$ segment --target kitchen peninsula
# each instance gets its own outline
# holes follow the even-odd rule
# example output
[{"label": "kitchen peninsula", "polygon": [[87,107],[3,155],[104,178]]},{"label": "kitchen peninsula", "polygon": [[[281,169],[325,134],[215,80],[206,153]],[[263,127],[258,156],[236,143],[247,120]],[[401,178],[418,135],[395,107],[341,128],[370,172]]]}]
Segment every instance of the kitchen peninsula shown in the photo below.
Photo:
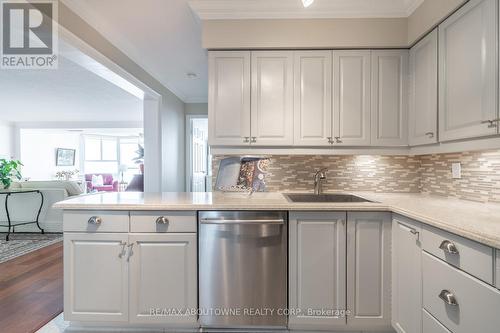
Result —
[{"label": "kitchen peninsula", "polygon": [[[278,211],[284,213],[284,225],[288,227],[288,308],[285,324],[277,328],[295,330],[316,330],[364,332],[413,332],[412,326],[427,332],[495,332],[500,320],[494,312],[500,307],[500,228],[500,205],[479,203],[424,194],[353,192],[370,202],[318,203],[296,203],[280,193],[229,194],[225,193],[112,193],[83,196],[58,203],[54,206],[64,210],[65,292],[65,318],[77,327],[128,327],[199,330],[200,314],[198,299],[202,285],[199,281],[200,232],[199,217],[202,211]],[[310,309],[344,310],[321,314]],[[173,313],[167,309],[181,309]]]}]

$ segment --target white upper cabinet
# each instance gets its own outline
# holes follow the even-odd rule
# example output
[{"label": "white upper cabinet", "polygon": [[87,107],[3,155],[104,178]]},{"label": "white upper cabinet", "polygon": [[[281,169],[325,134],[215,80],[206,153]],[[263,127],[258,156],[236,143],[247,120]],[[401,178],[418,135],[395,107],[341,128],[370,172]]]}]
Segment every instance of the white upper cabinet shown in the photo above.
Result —
[{"label": "white upper cabinet", "polygon": [[209,53],[209,102],[208,106],[209,126],[209,145],[244,145],[250,143],[250,52],[245,51],[241,52],[225,51],[212,52]]},{"label": "white upper cabinet", "polygon": [[334,51],[333,70],[333,99],[334,117],[333,124],[334,132],[333,139],[335,145],[359,146],[369,146],[371,141],[370,132],[370,74],[370,59],[371,51]]},{"label": "white upper cabinet", "polygon": [[253,51],[251,57],[251,143],[261,146],[285,146],[293,144],[293,51]]},{"label": "white upper cabinet", "polygon": [[371,107],[371,134],[372,138],[371,142],[372,146],[403,146],[407,145],[408,138],[407,133],[407,92],[408,50],[378,50],[372,52],[372,64]]},{"label": "white upper cabinet", "polygon": [[410,50],[410,71],[409,80],[410,84],[409,123],[409,144],[412,146],[436,143],[438,138],[437,128],[438,110],[438,38],[437,28],[435,29]]},{"label": "white upper cabinet", "polygon": [[332,139],[332,91],[331,87],[332,79],[332,51],[296,51],[294,54],[294,145],[301,146],[330,146]]},{"label": "white upper cabinet", "polygon": [[451,16],[439,26],[439,115],[440,141],[445,141],[497,134],[498,123],[487,124],[487,120],[494,120],[498,118],[498,112],[496,103],[497,89],[497,0],[471,0]]}]

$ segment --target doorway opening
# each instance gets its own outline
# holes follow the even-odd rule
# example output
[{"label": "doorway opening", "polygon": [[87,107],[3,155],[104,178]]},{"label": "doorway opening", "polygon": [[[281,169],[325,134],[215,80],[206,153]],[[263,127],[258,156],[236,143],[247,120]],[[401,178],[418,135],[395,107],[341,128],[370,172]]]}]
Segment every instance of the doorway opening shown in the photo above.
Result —
[{"label": "doorway opening", "polygon": [[210,149],[208,143],[208,117],[205,115],[186,115],[187,151],[187,166],[186,189],[189,192],[211,192],[212,177],[211,164],[211,158]]}]

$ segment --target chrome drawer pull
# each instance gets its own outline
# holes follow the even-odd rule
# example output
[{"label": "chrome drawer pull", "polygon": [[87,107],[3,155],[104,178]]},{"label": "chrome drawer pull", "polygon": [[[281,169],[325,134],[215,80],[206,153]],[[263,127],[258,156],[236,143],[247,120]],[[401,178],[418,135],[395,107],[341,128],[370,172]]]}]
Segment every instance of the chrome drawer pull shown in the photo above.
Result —
[{"label": "chrome drawer pull", "polygon": [[96,216],[92,216],[88,221],[89,225],[90,224],[98,225],[102,223],[102,221],[101,217]]},{"label": "chrome drawer pull", "polygon": [[454,295],[454,294],[447,290],[442,290],[438,296],[441,299],[448,305],[453,306],[458,306],[458,303]]},{"label": "chrome drawer pull", "polygon": [[157,225],[158,224],[162,224],[165,225],[169,223],[169,221],[166,217],[162,216],[160,218],[159,216],[156,220]]},{"label": "chrome drawer pull", "polygon": [[448,240],[444,240],[439,247],[439,249],[440,249],[451,254],[458,254],[459,252],[455,244]]}]

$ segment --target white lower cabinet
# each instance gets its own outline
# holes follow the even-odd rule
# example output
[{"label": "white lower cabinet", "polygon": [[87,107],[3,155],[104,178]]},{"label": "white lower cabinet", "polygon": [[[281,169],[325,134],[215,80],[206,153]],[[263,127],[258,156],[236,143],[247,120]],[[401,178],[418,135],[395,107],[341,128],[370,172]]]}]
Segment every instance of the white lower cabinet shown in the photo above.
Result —
[{"label": "white lower cabinet", "polygon": [[[197,238],[195,233],[171,233],[169,234],[130,234],[128,243],[133,244],[132,253],[130,257],[130,323],[162,323],[171,326],[181,325],[196,326],[197,322],[197,316],[189,311],[197,308]],[[167,313],[174,309],[175,313]]]},{"label": "white lower cabinet", "polygon": [[378,331],[391,331],[390,320],[390,285],[391,281],[390,270],[391,214],[383,212],[348,213],[344,212],[291,212],[289,218],[289,308],[301,310],[298,314],[289,315],[289,329],[343,331],[349,330]]},{"label": "white lower cabinet", "polygon": [[326,313],[321,316],[321,310],[340,310],[345,309],[346,301],[346,248],[345,244],[346,218],[346,212],[291,212],[289,218],[289,308],[294,309],[300,309],[300,313],[289,316],[289,329],[325,329],[329,330],[346,328],[346,317],[336,313]]},{"label": "white lower cabinet", "polygon": [[421,263],[421,249],[420,236],[422,232],[422,227],[420,223],[397,215],[393,217],[392,232],[392,244],[393,248],[392,267],[392,324],[395,330],[400,333],[422,333],[421,311],[422,305],[422,287],[421,276],[422,272]]},{"label": "white lower cabinet", "polygon": [[423,332],[426,333],[452,333],[424,309],[423,311],[422,309],[422,317],[423,321],[422,322]]},{"label": "white lower cabinet", "polygon": [[128,239],[128,233],[64,233],[64,318],[69,321],[104,322],[128,322],[128,273],[129,267],[126,257],[126,246]]},{"label": "white lower cabinet", "polygon": [[423,278],[423,308],[453,333],[469,333],[473,332],[490,333],[498,333],[500,325],[500,316],[498,315],[500,307],[500,291],[489,285],[456,268],[436,257],[424,251],[422,256]]},{"label": "white lower cabinet", "polygon": [[84,322],[119,322],[135,324],[166,324],[170,327],[198,327],[197,316],[188,311],[197,307],[197,242],[195,233],[138,234],[121,233],[64,233],[64,316],[66,320]]},{"label": "white lower cabinet", "polygon": [[390,330],[391,326],[391,213],[385,212],[347,212],[347,308],[350,312],[347,321],[348,326],[365,330]]}]

